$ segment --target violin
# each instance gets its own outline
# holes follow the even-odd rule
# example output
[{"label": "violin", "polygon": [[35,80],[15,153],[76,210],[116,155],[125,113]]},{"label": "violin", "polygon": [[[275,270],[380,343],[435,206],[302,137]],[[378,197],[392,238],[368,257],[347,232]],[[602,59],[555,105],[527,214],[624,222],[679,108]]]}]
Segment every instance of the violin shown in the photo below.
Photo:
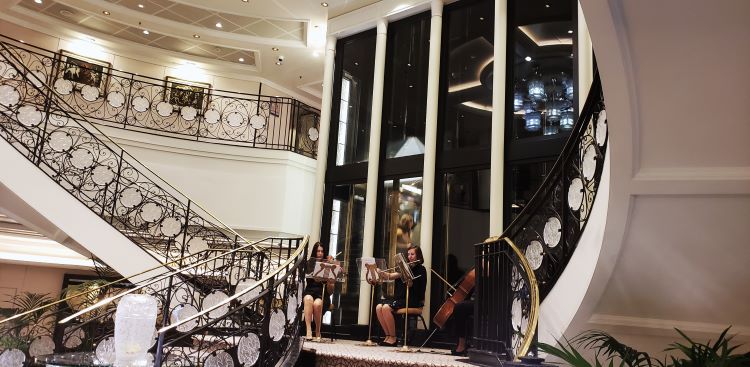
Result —
[{"label": "violin", "polygon": [[455,305],[465,300],[475,286],[475,269],[473,268],[465,274],[462,280],[456,288],[453,294],[444,302],[435,315],[432,322],[442,330],[444,328],[446,323],[453,313],[454,311]]}]

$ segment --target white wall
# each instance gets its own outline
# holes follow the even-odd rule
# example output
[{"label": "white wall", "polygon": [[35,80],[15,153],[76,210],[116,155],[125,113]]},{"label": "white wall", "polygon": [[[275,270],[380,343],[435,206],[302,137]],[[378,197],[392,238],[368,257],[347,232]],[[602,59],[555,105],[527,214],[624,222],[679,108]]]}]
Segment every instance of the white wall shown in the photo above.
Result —
[{"label": "white wall", "polygon": [[193,142],[112,128],[104,128],[103,131],[137,159],[231,228],[243,230],[275,232],[304,235],[310,232],[312,204],[315,174],[315,160],[291,152],[228,146],[216,144]]}]

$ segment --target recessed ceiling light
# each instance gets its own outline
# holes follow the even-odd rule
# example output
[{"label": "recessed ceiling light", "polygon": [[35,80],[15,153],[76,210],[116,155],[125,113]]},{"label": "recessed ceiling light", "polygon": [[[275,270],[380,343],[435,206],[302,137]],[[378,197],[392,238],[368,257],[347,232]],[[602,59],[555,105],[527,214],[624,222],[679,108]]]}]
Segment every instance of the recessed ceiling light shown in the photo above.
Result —
[{"label": "recessed ceiling light", "polygon": [[360,64],[358,62],[354,62],[354,65],[357,66]]},{"label": "recessed ceiling light", "polygon": [[144,6],[145,5],[141,4],[136,5],[140,8],[144,8]]},{"label": "recessed ceiling light", "polygon": [[275,51],[279,51],[279,48],[275,47],[273,47],[272,50]]},{"label": "recessed ceiling light", "polygon": [[250,0],[241,0],[246,3]]},{"label": "recessed ceiling light", "polygon": [[545,4],[545,6],[546,8],[550,8],[550,4]]},{"label": "recessed ceiling light", "polygon": [[241,57],[237,60],[240,62],[244,62],[245,61],[244,58]]},{"label": "recessed ceiling light", "polygon": [[25,43],[25,41],[23,40],[19,40],[20,43]]},{"label": "recessed ceiling light", "polygon": [[103,13],[103,14],[107,16],[109,16],[111,13],[109,11],[105,10],[101,12]]},{"label": "recessed ceiling light", "polygon": [[326,7],[328,7],[328,3],[326,2],[321,2],[321,6]]},{"label": "recessed ceiling light", "polygon": [[482,21],[486,18],[483,17],[479,17],[479,20]]},{"label": "recessed ceiling light", "polygon": [[409,88],[413,88],[413,85],[409,85]]},{"label": "recessed ceiling light", "polygon": [[572,34],[573,32],[573,30],[568,30],[568,34]]},{"label": "recessed ceiling light", "polygon": [[533,59],[529,56],[526,56],[525,59],[525,61],[529,62]]},{"label": "recessed ceiling light", "polygon": [[283,64],[279,61],[278,61],[274,64],[279,65]]},{"label": "recessed ceiling light", "polygon": [[200,38],[200,35],[196,34],[193,34],[193,38],[197,38],[196,39]]},{"label": "recessed ceiling light", "polygon": [[150,32],[147,30],[145,29],[142,31],[144,35],[149,35]]},{"label": "recessed ceiling light", "polygon": [[217,22],[215,25],[215,27],[220,28],[224,27],[223,26],[221,22]]},{"label": "recessed ceiling light", "polygon": [[34,2],[38,4],[42,4],[44,2],[41,0],[34,0]]}]

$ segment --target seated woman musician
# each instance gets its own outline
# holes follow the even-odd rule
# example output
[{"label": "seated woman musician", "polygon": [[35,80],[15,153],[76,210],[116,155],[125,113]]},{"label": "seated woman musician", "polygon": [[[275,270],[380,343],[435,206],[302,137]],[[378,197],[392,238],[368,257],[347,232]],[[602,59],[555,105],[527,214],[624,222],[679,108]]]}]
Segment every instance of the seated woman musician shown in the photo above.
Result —
[{"label": "seated woman musician", "polygon": [[385,272],[381,273],[381,277],[389,279],[396,279],[394,298],[376,306],[376,312],[378,320],[385,333],[385,339],[379,344],[389,346],[395,346],[397,340],[396,335],[396,326],[393,312],[406,307],[406,287],[410,287],[409,294],[409,308],[418,308],[423,307],[426,287],[426,269],[422,264],[424,260],[421,249],[418,246],[410,245],[407,250],[407,260],[414,276],[414,280],[408,283],[412,284],[405,284],[400,273],[396,272],[389,273]]},{"label": "seated woman musician", "polygon": [[[303,301],[304,305],[304,316],[306,328],[306,338],[312,339],[311,321],[315,320],[315,335],[319,338],[321,334],[322,315],[324,310],[328,310],[330,303],[329,295],[333,292],[335,284],[333,280],[326,282],[316,280],[312,278],[306,278],[307,283],[303,293],[304,295]],[[313,246],[308,264],[308,272],[311,273],[314,268],[316,260],[323,260],[325,256],[324,246],[319,242],[316,242]],[[326,288],[325,297],[322,298],[324,284]],[[333,258],[329,255],[326,259],[330,260]]]}]

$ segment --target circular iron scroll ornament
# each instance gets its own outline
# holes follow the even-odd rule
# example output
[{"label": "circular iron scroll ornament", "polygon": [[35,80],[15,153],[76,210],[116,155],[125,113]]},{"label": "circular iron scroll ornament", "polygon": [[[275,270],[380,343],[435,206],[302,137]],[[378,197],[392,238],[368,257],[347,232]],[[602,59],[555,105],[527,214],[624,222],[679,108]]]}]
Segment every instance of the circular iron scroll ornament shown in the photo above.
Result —
[{"label": "circular iron scroll ornament", "polygon": [[596,140],[598,145],[602,147],[605,143],[607,138],[607,133],[608,127],[607,123],[606,110],[602,110],[599,114],[597,119],[596,132]]},{"label": "circular iron scroll ornament", "polygon": [[19,122],[23,125],[27,127],[33,127],[37,125],[41,122],[43,117],[42,112],[38,110],[35,106],[26,105],[19,108],[17,112],[17,118]]},{"label": "circular iron scroll ornament", "polygon": [[90,167],[94,164],[94,158],[91,152],[86,149],[82,148],[77,148],[72,151],[70,157],[70,161],[72,165],[76,168],[81,170],[86,169]]},{"label": "circular iron scroll ornament", "polygon": [[[246,293],[238,297],[239,301],[242,303],[248,302],[259,295],[262,290],[262,286],[259,286],[252,289]],[[240,281],[237,285],[235,293],[239,293],[245,290],[245,289],[253,287],[257,282],[257,280],[249,278],[247,278]]]},{"label": "circular iron scroll ornament", "polygon": [[281,311],[277,309],[272,312],[269,324],[268,331],[269,336],[275,341],[279,341],[282,337],[284,333],[285,320],[285,316]]},{"label": "circular iron scroll ornament", "polygon": [[[185,320],[193,316],[198,313],[198,310],[193,306],[189,304],[182,304],[175,307],[170,316],[170,322],[174,324],[183,320]],[[181,325],[176,328],[178,332],[187,332],[195,328],[198,324],[198,319],[196,318]]]},{"label": "circular iron scroll ornament", "polygon": [[133,208],[141,203],[143,199],[142,195],[139,188],[133,187],[128,187],[121,192],[120,197],[120,201],[123,206],[127,208]]},{"label": "circular iron scroll ornament", "polygon": [[98,99],[100,94],[100,93],[99,89],[89,85],[84,85],[81,90],[81,94],[84,100],[89,101],[87,102],[92,102]]},{"label": "circular iron scroll ornament", "polygon": [[232,112],[228,114],[227,114],[225,118],[227,124],[232,127],[239,127],[243,125],[245,121],[243,117],[240,113],[236,112]]},{"label": "circular iron scroll ornament", "polygon": [[175,217],[168,217],[163,219],[160,225],[161,233],[165,236],[170,237],[174,237],[178,235],[181,231],[182,227],[182,223],[180,219]]},{"label": "circular iron scroll ornament", "polygon": [[63,79],[59,78],[61,79],[58,79],[54,82],[53,87],[57,93],[62,95],[66,95],[70,94],[73,90],[73,85],[71,81]]},{"label": "circular iron scroll ornament", "polygon": [[558,218],[553,216],[549,218],[545,224],[543,235],[545,243],[552,249],[558,245],[561,238],[561,223]]},{"label": "circular iron scroll ornament", "polygon": [[231,356],[227,352],[220,350],[211,355],[206,358],[204,365],[206,367],[234,367],[234,362]]},{"label": "circular iron scroll ornament", "polygon": [[159,115],[163,117],[167,117],[171,115],[173,112],[173,106],[169,103],[164,101],[160,101],[156,106],[156,110]]},{"label": "circular iron scroll ornament", "polygon": [[314,142],[318,140],[319,136],[319,132],[317,128],[313,127],[310,127],[308,131],[308,136],[310,140]]},{"label": "circular iron scroll ornament", "polygon": [[18,91],[13,87],[9,85],[0,85],[0,104],[6,107],[10,107],[16,105],[20,100],[20,95]]},{"label": "circular iron scroll ornament", "polygon": [[0,353],[0,366],[5,367],[22,367],[24,362],[26,358],[25,353],[18,349],[6,349],[4,352]]},{"label": "circular iron scroll ornament", "polygon": [[212,125],[218,123],[220,119],[220,114],[216,109],[210,108],[212,109],[207,110],[204,115],[204,119],[207,123]]},{"label": "circular iron scroll ornament", "polygon": [[99,165],[93,169],[92,174],[92,180],[96,185],[101,186],[106,186],[114,180],[115,174],[109,166]]},{"label": "circular iron scroll ornament", "polygon": [[150,105],[148,99],[142,96],[138,96],[134,98],[133,98],[131,103],[133,107],[134,110],[138,112],[143,112],[147,111]]},{"label": "circular iron scroll ornament", "polygon": [[51,354],[54,352],[54,347],[55,347],[53,339],[49,336],[45,335],[46,336],[39,336],[33,340],[29,347],[29,356],[34,357]]},{"label": "circular iron scroll ornament", "polygon": [[260,355],[260,341],[258,336],[254,333],[250,333],[245,336],[241,338],[239,344],[237,353],[239,362],[244,366],[247,367],[253,366],[257,361]]},{"label": "circular iron scroll ornament", "polygon": [[125,101],[125,97],[122,93],[118,91],[113,91],[115,92],[110,92],[107,96],[107,101],[109,105],[115,108],[118,108],[123,106]]},{"label": "circular iron scroll ornament", "polygon": [[257,114],[250,117],[249,123],[251,127],[257,130],[262,129],[264,128],[266,124],[266,119],[262,116]]},{"label": "circular iron scroll ornament", "polygon": [[61,131],[56,131],[51,133],[48,139],[50,148],[52,148],[54,151],[61,152],[67,151],[72,146],[73,142],[72,138],[67,132]]},{"label": "circular iron scroll ornament", "polygon": [[297,310],[299,305],[298,295],[291,295],[291,293],[288,297],[287,304],[287,310],[286,314],[288,322],[292,322],[295,318],[297,314]]},{"label": "circular iron scroll ornament", "polygon": [[[225,301],[228,297],[226,294],[220,291],[215,290],[204,298],[202,308],[204,311],[209,309]],[[214,319],[219,318],[225,314],[229,311],[229,303],[224,303],[224,304],[208,313],[209,317]]]},{"label": "circular iron scroll ornament", "polygon": [[81,329],[75,326],[71,326],[66,328],[63,334],[64,336],[64,343],[63,343],[65,347],[70,349],[75,348],[81,345],[83,341],[86,337],[85,332]]},{"label": "circular iron scroll ornament", "polygon": [[183,119],[187,121],[191,121],[195,119],[198,111],[195,108],[191,106],[186,106],[181,108],[180,114]]},{"label": "circular iron scroll ornament", "polygon": [[583,184],[581,178],[574,178],[571,182],[569,187],[568,196],[568,203],[569,207],[573,210],[578,210],[581,206],[583,198]]},{"label": "circular iron scroll ornament", "polygon": [[530,243],[525,252],[525,255],[530,265],[533,270],[537,270],[541,266],[543,259],[544,254],[544,250],[541,243],[535,240]]},{"label": "circular iron scroll ornament", "polygon": [[40,70],[35,70],[37,71],[33,71],[26,73],[27,78],[31,81],[34,86],[38,88],[42,88],[46,79],[44,72]]},{"label": "circular iron scroll ornament", "polygon": [[148,223],[152,223],[157,221],[161,218],[163,214],[163,210],[162,206],[153,202],[148,202],[141,207],[141,218]]}]

